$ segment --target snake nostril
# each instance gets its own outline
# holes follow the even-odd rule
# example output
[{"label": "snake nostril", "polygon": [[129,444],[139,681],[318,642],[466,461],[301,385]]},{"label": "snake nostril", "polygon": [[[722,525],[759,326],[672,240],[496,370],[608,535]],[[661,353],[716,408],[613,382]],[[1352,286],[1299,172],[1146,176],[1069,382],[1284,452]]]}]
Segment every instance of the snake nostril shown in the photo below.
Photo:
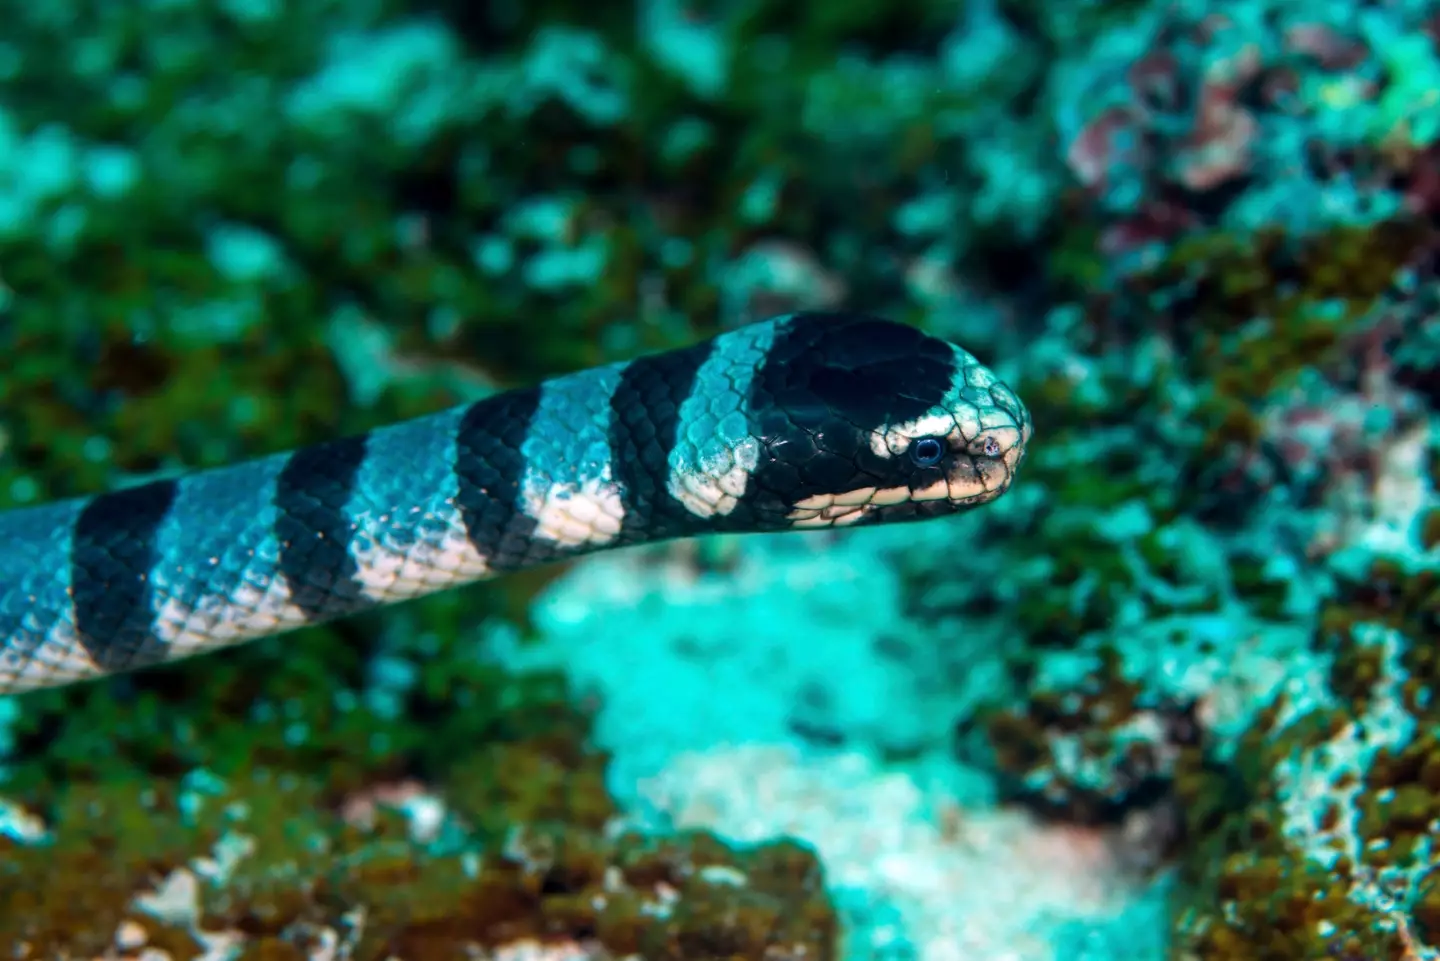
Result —
[{"label": "snake nostril", "polygon": [[983,440],[982,450],[983,454],[988,457],[993,458],[999,457],[1002,452],[1002,448],[998,440],[992,436],[988,436]]}]

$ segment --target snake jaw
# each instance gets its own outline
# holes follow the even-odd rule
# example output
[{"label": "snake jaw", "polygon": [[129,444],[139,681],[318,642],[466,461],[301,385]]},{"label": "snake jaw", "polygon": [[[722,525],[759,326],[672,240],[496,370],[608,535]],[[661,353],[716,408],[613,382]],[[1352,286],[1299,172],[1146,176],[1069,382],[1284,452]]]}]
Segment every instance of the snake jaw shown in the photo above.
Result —
[{"label": "snake jaw", "polygon": [[853,525],[878,508],[873,498],[881,492],[872,487],[835,494],[817,494],[797,502],[787,516],[793,526],[800,529],[813,529]]}]

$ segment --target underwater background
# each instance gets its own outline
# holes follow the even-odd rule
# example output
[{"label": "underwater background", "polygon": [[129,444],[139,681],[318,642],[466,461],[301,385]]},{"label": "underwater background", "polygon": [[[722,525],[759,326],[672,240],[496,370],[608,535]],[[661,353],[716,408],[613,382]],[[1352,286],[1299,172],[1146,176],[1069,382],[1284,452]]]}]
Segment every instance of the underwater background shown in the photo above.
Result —
[{"label": "underwater background", "polygon": [[852,532],[711,538],[601,554],[159,669],[0,701],[0,957],[18,959],[651,959],[1037,961],[1440,958],[1440,419],[1440,230],[1440,3],[1415,0],[611,0],[40,0],[0,0],[0,507],[18,506],[297,447],[808,307],[875,311],[956,340],[1017,388],[1037,428],[1015,488],[990,507],[950,519]]}]

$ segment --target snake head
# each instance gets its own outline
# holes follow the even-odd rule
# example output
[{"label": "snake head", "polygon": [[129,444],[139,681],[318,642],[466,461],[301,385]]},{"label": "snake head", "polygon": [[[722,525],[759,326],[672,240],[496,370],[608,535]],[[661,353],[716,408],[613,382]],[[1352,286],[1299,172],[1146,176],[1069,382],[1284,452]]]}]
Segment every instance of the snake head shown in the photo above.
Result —
[{"label": "snake head", "polygon": [[810,529],[926,518],[959,512],[993,501],[1010,488],[1033,431],[1030,415],[1014,391],[967,351],[908,326],[860,314],[802,314],[793,316],[782,348],[792,356],[769,358],[764,386],[768,396],[762,434],[763,454],[755,479],[785,511],[785,527]]}]

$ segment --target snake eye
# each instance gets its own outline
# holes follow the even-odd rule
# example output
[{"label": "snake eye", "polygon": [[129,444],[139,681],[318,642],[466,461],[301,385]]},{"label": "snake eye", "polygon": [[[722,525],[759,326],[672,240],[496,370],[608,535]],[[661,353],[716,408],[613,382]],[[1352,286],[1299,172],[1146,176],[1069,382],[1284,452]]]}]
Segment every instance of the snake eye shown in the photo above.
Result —
[{"label": "snake eye", "polygon": [[933,467],[942,459],[945,449],[943,443],[937,437],[922,437],[914,441],[910,447],[910,454],[913,461],[921,467]]}]

